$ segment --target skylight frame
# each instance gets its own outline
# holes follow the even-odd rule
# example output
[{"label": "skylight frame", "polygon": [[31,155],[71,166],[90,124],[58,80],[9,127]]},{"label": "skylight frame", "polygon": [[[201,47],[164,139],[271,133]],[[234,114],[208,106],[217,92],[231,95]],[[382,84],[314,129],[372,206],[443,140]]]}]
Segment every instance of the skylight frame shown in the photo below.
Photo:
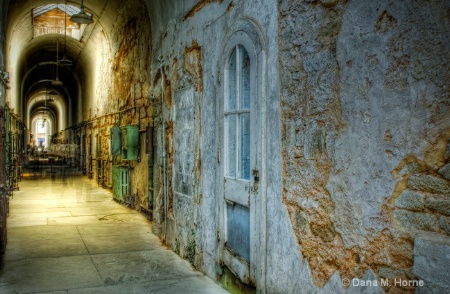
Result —
[{"label": "skylight frame", "polygon": [[32,14],[33,18],[37,17],[55,9],[58,9],[66,13],[70,16],[79,13],[80,8],[72,5],[60,4],[46,4],[48,5],[39,6],[35,8],[32,10]]},{"label": "skylight frame", "polygon": [[[86,24],[80,24],[73,22],[78,27],[69,29],[68,27],[57,25],[37,25],[36,19],[43,17],[49,12],[57,10],[67,15],[67,21],[72,16],[80,13],[80,8],[72,5],[67,4],[46,4],[48,5],[38,6],[32,9],[31,12],[33,31],[33,38],[48,34],[59,34],[64,36],[66,35],[71,37],[79,41],[81,41],[85,30],[87,26]],[[85,11],[86,14],[92,17],[92,13],[87,12]]]}]

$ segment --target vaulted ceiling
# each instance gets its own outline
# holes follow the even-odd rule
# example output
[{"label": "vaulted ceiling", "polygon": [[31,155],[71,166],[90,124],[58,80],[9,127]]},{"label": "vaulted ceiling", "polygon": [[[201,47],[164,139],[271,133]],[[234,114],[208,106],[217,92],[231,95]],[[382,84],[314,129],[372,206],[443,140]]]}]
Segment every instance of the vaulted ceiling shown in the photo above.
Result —
[{"label": "vaulted ceiling", "polygon": [[[109,24],[105,11],[105,5],[119,1],[85,1],[84,5],[87,13],[91,14],[94,22],[88,25],[80,25],[70,21],[70,16],[79,11],[80,2],[47,0],[16,0],[10,2],[8,7],[6,40],[7,44],[8,67],[11,72],[11,107],[27,122],[31,121],[33,114],[40,113],[43,108],[47,108],[49,112],[56,114],[58,118],[55,129],[62,129],[74,123],[74,114],[80,111],[75,101],[79,98],[83,77],[86,71],[94,70],[92,63],[83,64],[79,59],[90,38],[101,38],[100,42],[109,42],[105,35],[101,36],[92,33],[95,27],[100,26],[104,32]],[[72,62],[72,66],[59,66],[56,61],[61,59],[65,56]],[[44,103],[49,99],[44,99],[52,89],[56,93],[54,102]],[[62,82],[62,86],[54,82],[57,78]]]},{"label": "vaulted ceiling", "polygon": [[[91,81],[93,76],[98,73],[98,60],[103,57],[98,56],[106,51],[117,52],[117,33],[118,11],[124,8],[124,0],[84,0],[85,11],[92,15],[93,23],[86,25],[79,25],[70,21],[70,16],[79,10],[81,0],[68,1],[56,0],[0,0],[3,14],[7,16],[2,20],[6,26],[6,66],[10,73],[9,98],[10,107],[28,124],[32,119],[33,114],[46,107],[58,117],[55,129],[61,130],[82,120],[82,103],[84,87],[94,87]],[[149,48],[155,48],[160,41],[170,19],[181,17],[196,4],[198,0],[132,0],[133,5],[137,5],[140,11],[146,10],[148,14],[148,25],[151,29],[151,39],[149,36]],[[52,90],[57,91],[56,101],[44,106],[42,97]],[[73,62],[71,66],[56,66],[57,54],[59,48],[59,60],[66,54],[68,59]],[[55,85],[56,75],[63,85]],[[127,23],[122,19],[122,23]]]}]

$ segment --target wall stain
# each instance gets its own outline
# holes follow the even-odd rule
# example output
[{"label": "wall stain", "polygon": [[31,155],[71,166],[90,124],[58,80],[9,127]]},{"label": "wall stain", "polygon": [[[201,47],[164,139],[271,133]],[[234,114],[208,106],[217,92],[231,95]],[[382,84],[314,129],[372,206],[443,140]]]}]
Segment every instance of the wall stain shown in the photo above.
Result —
[{"label": "wall stain", "polygon": [[183,56],[183,68],[184,72],[189,74],[194,80],[196,90],[199,94],[203,89],[203,70],[201,64],[201,48],[198,44],[196,40],[193,40],[191,46],[185,49]]},{"label": "wall stain", "polygon": [[[347,1],[315,1],[309,5],[295,5],[289,1],[279,1],[280,18],[279,23],[279,41],[281,84],[282,135],[283,183],[282,200],[285,205],[302,255],[308,262],[314,284],[322,288],[335,272],[339,272],[341,278],[362,277],[369,268],[381,277],[390,279],[392,286],[395,278],[407,280],[412,277],[414,235],[398,221],[394,220],[395,201],[409,186],[409,180],[413,174],[427,174],[437,176],[437,168],[442,167],[449,135],[448,130],[435,130],[427,136],[438,138],[424,154],[424,160],[413,154],[405,156],[391,172],[395,184],[390,196],[386,194],[377,217],[385,228],[380,231],[368,228],[366,234],[358,236],[362,239],[360,243],[349,248],[333,222],[336,206],[327,187],[330,176],[341,172],[335,169],[333,154],[334,137],[349,130],[342,118],[342,108],[340,102],[340,70],[336,55],[336,44]],[[409,87],[408,70],[411,66],[410,55],[401,54],[404,39],[390,45],[395,55],[385,75],[385,88],[390,89],[403,89]],[[396,28],[397,21],[386,12],[382,12],[373,30],[385,33]],[[390,293],[414,293],[415,287],[392,287],[383,288]],[[380,140],[386,144],[393,144],[396,139],[388,128]],[[419,213],[437,214],[442,219],[440,212],[433,211],[439,198]],[[440,234],[446,234],[444,229],[433,222],[435,218],[431,216],[431,226]],[[397,153],[388,149],[387,153],[393,161]],[[347,61],[347,67],[354,67],[351,61]],[[426,218],[423,214],[419,214],[418,219]],[[327,131],[321,134],[320,127]],[[442,121],[441,115],[435,121]],[[323,88],[330,91],[320,92]],[[322,139],[317,138],[319,133]]]},{"label": "wall stain", "polygon": [[185,21],[186,20],[192,17],[198,12],[206,6],[212,3],[217,3],[222,4],[223,2],[223,0],[200,0],[185,16],[183,20]]}]

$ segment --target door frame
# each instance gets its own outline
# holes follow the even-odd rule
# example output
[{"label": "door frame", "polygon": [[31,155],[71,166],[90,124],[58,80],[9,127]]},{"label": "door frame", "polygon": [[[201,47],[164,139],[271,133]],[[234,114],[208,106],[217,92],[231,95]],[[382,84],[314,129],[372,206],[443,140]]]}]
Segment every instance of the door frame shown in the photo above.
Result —
[{"label": "door frame", "polygon": [[[225,77],[229,59],[234,48],[238,45],[243,46],[249,55],[254,67],[251,85],[253,87],[251,99],[256,99],[252,104],[251,113],[251,130],[256,133],[252,136],[257,142],[251,142],[251,148],[257,148],[253,152],[257,159],[252,161],[251,172],[249,185],[252,189],[250,199],[250,276],[245,276],[243,271],[230,269],[243,283],[256,286],[261,292],[265,293],[266,251],[266,156],[266,98],[266,60],[265,45],[262,32],[252,20],[239,20],[230,27],[230,32],[220,55],[217,67],[219,71],[217,100],[216,107],[216,137],[218,144],[216,178],[216,198],[217,234],[217,263],[223,267],[232,260],[224,245],[226,240],[226,203],[224,197],[225,160],[224,143],[224,121]],[[256,184],[252,170],[257,170],[259,174],[259,180]]]}]

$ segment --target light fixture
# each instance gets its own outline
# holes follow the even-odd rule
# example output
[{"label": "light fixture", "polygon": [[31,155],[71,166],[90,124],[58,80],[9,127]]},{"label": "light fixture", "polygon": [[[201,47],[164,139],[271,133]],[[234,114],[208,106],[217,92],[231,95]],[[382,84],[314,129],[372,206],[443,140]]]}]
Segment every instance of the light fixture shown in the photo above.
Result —
[{"label": "light fixture", "polygon": [[63,82],[58,79],[58,76],[56,79],[52,81],[52,85],[55,86],[62,86],[63,84]]},{"label": "light fixture", "polygon": [[[44,104],[45,102],[44,106],[44,110],[42,112],[42,127],[44,127],[46,121],[46,117],[47,103],[45,99]],[[47,94],[47,89],[46,91],[46,96]]]},{"label": "light fixture", "polygon": [[83,0],[81,1],[80,12],[77,14],[75,14],[71,16],[70,20],[73,22],[81,24],[89,24],[93,23],[92,16],[89,15],[85,13],[83,4]]},{"label": "light fixture", "polygon": [[65,54],[64,57],[60,60],[58,62],[59,66],[72,66],[72,61],[69,60],[66,56]]},{"label": "light fixture", "polygon": [[51,92],[46,91],[46,102],[48,101],[50,103],[55,101],[55,97],[54,99],[53,95],[57,95],[57,92],[53,90],[49,91]]},{"label": "light fixture", "polygon": [[57,37],[57,47],[56,64],[56,76],[55,80],[52,80],[51,84],[55,86],[62,86],[63,84],[59,79],[58,68],[59,70],[59,62],[58,64],[59,58],[59,41]]},{"label": "light fixture", "polygon": [[67,4],[63,7],[65,7],[64,16],[64,55],[62,59],[60,60],[58,60],[58,65],[61,66],[72,66],[72,61],[69,60],[66,55],[67,41],[67,29],[66,25],[67,19],[66,21],[67,11]]}]

